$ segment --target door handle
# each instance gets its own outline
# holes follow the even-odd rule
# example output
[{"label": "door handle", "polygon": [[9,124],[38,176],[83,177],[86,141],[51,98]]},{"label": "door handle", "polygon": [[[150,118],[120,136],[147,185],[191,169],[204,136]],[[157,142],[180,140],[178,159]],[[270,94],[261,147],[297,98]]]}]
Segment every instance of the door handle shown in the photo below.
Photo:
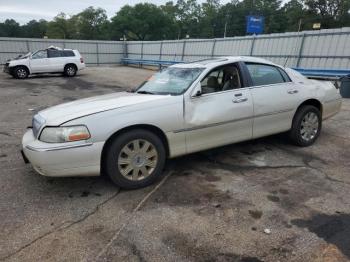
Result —
[{"label": "door handle", "polygon": [[294,89],[293,90],[289,90],[288,93],[289,94],[294,94],[298,93],[298,90]]},{"label": "door handle", "polygon": [[240,103],[248,101],[248,98],[240,98],[232,100],[233,103]]}]

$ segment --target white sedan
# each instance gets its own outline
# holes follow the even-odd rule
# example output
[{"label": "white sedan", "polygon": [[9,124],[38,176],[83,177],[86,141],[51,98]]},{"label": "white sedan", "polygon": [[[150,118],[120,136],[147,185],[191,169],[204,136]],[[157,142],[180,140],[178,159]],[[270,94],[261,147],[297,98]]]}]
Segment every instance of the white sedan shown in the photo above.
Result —
[{"label": "white sedan", "polygon": [[149,185],[161,176],[166,159],[216,147],[288,131],[291,141],[298,146],[308,146],[314,143],[321,131],[322,121],[337,113],[341,106],[341,97],[337,88],[329,82],[321,82],[307,79],[292,69],[288,69],[259,58],[247,57],[222,57],[175,65],[157,73],[133,92],[121,92],[84,99],[52,107],[42,111],[34,116],[32,128],[27,131],[23,138],[23,158],[29,161],[37,172],[46,176],[95,176],[105,173],[118,185],[125,188],[136,188]]}]

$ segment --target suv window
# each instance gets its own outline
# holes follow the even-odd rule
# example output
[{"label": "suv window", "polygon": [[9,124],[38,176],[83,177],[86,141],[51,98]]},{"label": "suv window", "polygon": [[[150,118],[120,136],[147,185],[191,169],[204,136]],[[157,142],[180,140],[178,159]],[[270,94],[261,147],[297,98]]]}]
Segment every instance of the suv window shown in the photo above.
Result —
[{"label": "suv window", "polygon": [[75,55],[73,51],[69,50],[63,50],[62,52],[61,50],[62,56],[63,57],[74,57]]},{"label": "suv window", "polygon": [[61,57],[61,52],[58,50],[50,49],[49,48],[48,53],[49,58],[52,58]]},{"label": "suv window", "polygon": [[32,55],[32,59],[40,59],[47,58],[47,51],[45,50],[40,50],[38,51]]},{"label": "suv window", "polygon": [[246,65],[250,74],[254,86],[268,85],[287,82],[286,81],[278,67],[262,64],[246,63]]},{"label": "suv window", "polygon": [[229,90],[241,88],[242,87],[241,82],[239,71],[236,65],[230,64],[232,65],[221,66],[212,70],[201,82],[202,94],[205,94]]}]

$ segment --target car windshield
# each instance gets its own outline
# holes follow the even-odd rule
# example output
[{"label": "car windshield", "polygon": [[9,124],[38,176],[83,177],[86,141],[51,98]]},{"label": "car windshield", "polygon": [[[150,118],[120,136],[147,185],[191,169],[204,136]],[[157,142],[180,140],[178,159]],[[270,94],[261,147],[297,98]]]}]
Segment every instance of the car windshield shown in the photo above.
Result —
[{"label": "car windshield", "polygon": [[185,92],[189,87],[197,78],[204,69],[205,68],[184,68],[170,67],[154,75],[140,86],[137,91],[137,93],[165,95],[179,95]]}]

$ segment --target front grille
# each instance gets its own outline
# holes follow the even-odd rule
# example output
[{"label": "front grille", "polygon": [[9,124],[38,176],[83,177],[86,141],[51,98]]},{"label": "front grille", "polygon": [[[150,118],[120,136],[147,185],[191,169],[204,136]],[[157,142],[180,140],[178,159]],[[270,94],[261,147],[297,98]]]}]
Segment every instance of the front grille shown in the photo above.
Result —
[{"label": "front grille", "polygon": [[36,138],[37,138],[38,135],[41,128],[45,122],[44,118],[43,118],[38,114],[37,114],[33,117],[32,121],[33,133]]}]

